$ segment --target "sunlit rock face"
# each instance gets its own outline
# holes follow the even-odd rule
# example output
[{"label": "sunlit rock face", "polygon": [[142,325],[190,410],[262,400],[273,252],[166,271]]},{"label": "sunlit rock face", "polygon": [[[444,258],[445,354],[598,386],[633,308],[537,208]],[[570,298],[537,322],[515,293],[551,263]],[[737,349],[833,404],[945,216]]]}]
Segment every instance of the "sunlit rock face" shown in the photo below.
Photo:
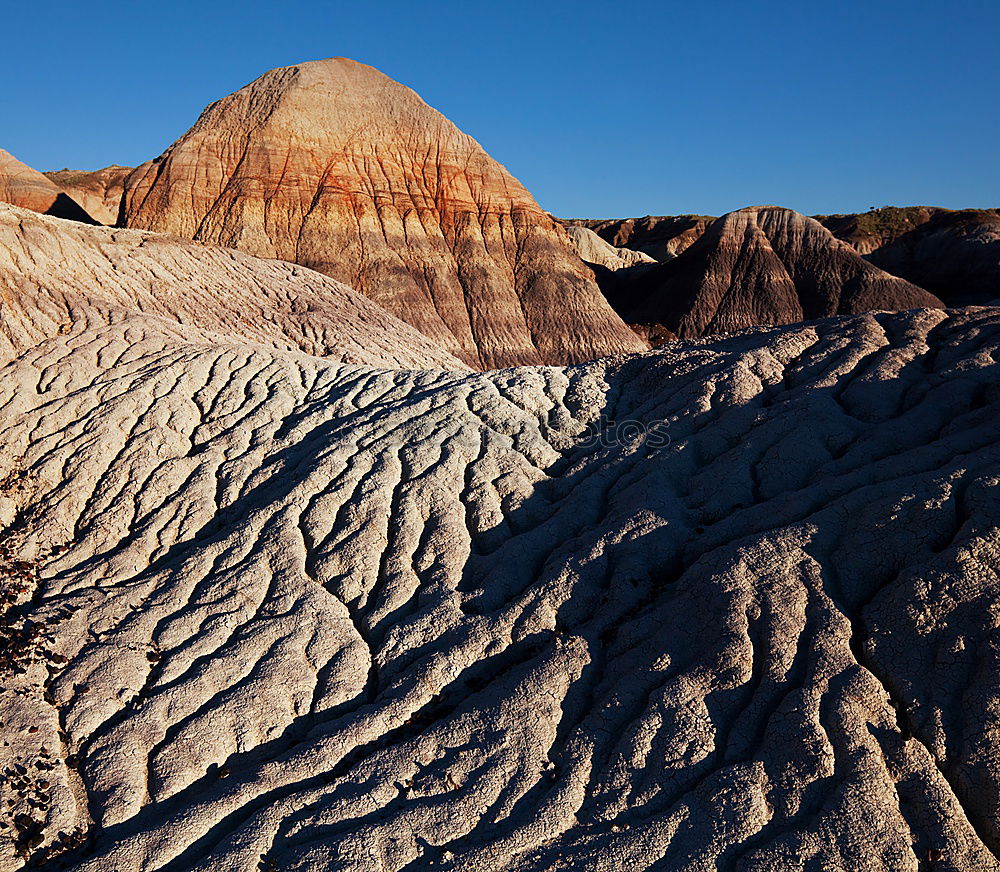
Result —
[{"label": "sunlit rock face", "polygon": [[67,169],[43,173],[47,178],[57,185],[84,208],[95,220],[105,225],[112,226],[116,224],[124,191],[124,180],[132,171],[131,167],[113,165],[96,171],[79,171]]},{"label": "sunlit rock face", "polygon": [[341,58],[277,69],[207,108],[195,126],[157,159],[139,168],[127,181],[122,218],[127,226],[162,231],[302,264],[349,284],[475,368],[574,362],[647,347],[611,310],[585,266],[576,258],[562,227],[541,210],[525,189],[475,142],[408,89],[370,67]]},{"label": "sunlit rock face", "polygon": [[97,222],[74,200],[64,191],[44,175],[23,163],[7,152],[0,148],[0,202],[6,203],[40,213],[90,224]]}]

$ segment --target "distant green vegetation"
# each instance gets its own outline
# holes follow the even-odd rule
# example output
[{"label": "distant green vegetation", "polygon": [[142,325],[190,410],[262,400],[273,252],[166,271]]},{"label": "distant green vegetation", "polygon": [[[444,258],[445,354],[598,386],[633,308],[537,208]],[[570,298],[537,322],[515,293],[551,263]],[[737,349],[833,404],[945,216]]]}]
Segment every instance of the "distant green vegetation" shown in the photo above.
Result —
[{"label": "distant green vegetation", "polygon": [[87,176],[92,175],[92,173],[85,171],[74,171],[65,169],[57,171],[49,171],[42,174],[56,182],[66,184],[72,184]]},{"label": "distant green vegetation", "polygon": [[856,237],[876,237],[882,239],[892,239],[925,222],[935,215],[950,211],[936,207],[914,206],[904,207],[884,206],[880,208],[874,208],[865,213],[851,214],[818,215],[812,216],[839,235],[848,235]]},{"label": "distant green vegetation", "polygon": [[889,206],[870,212],[859,215],[857,221],[859,231],[882,236],[889,235],[893,236],[920,223],[927,219],[929,210],[921,207],[893,207]]}]

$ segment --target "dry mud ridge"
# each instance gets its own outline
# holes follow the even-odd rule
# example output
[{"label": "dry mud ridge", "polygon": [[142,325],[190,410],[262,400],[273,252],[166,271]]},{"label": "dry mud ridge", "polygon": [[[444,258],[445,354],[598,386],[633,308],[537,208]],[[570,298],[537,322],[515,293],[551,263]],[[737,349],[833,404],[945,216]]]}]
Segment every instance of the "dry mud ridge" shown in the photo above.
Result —
[{"label": "dry mud ridge", "polygon": [[[39,278],[3,288],[5,345],[0,443],[2,603],[0,677],[0,867],[89,872],[307,870],[980,870],[1000,867],[1000,587],[999,310],[989,308],[869,314],[677,344],[665,350],[564,368],[527,367],[482,373],[394,361],[401,351],[373,345],[367,362],[323,358],[327,344],[296,342],[273,309],[276,283],[305,282],[293,267],[126,231],[80,230],[102,240],[96,261],[65,237],[15,247],[26,233],[54,234],[59,222],[15,211],[10,274],[27,274],[53,243],[67,251]],[[258,325],[188,323],[226,295],[186,299],[169,277],[228,257],[242,310],[263,307]],[[87,284],[51,286],[78,261],[130,274],[181,259],[139,304],[82,301]],[[359,300],[346,289],[328,330],[352,318]],[[252,294],[248,275],[281,269]],[[17,303],[27,329],[14,331],[6,310]]]},{"label": "dry mud ridge", "polygon": [[208,341],[241,339],[284,350],[298,350],[347,363],[414,368],[437,367],[463,369],[464,365],[428,339],[346,286],[323,275],[295,265],[139,231],[92,227],[45,217],[0,203],[0,300],[3,306],[0,327],[0,361],[8,358],[52,336],[86,328],[115,324],[127,325],[138,338],[146,328],[188,339],[200,334]]}]

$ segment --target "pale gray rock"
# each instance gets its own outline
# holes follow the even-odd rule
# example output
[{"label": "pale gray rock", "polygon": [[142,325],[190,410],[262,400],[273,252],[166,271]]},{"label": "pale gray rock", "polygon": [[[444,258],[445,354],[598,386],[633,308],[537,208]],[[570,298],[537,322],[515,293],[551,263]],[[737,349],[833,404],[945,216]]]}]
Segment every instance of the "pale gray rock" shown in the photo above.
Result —
[{"label": "pale gray rock", "polygon": [[[4,568],[28,587],[2,625],[35,621],[47,635],[10,646],[23,670],[0,681],[4,731],[0,816],[24,815],[19,845],[37,867],[85,872],[299,870],[977,870],[1000,868],[998,691],[1000,438],[998,309],[864,314],[673,345],[667,350],[566,368],[530,367],[476,374],[350,365],[190,326],[144,315],[74,326],[23,349],[6,362],[0,429]],[[16,767],[45,774],[44,810],[25,804]],[[18,869],[19,853],[6,841],[0,867]]]},{"label": "pale gray rock", "polygon": [[49,337],[109,323],[148,324],[150,318],[164,322],[156,329],[187,338],[187,326],[276,348],[300,350],[344,362],[391,367],[469,369],[437,345],[344,284],[303,267],[142,231],[97,228],[47,217],[0,203],[0,298],[3,302],[3,317],[0,323],[0,362]]},{"label": "pale gray rock", "polygon": [[581,259],[590,264],[600,266],[612,271],[617,271],[645,264],[657,264],[655,259],[644,253],[624,248],[618,248],[607,242],[587,227],[576,225],[570,225],[565,228],[569,238]]},{"label": "pale gray rock", "polygon": [[648,216],[642,218],[620,219],[570,219],[563,222],[568,226],[580,226],[588,228],[612,245],[642,252],[661,262],[668,261],[677,256],[697,240],[716,219],[712,216],[694,215]]}]

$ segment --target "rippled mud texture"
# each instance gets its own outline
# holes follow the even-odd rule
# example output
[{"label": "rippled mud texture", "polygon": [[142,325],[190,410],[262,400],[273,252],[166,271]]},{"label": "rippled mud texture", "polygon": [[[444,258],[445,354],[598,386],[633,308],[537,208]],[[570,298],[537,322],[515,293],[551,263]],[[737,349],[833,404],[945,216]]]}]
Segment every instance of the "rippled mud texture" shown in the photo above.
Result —
[{"label": "rippled mud texture", "polygon": [[[0,866],[125,872],[129,870],[716,869],[996,869],[1000,791],[998,699],[998,355],[1000,316],[993,308],[857,316],[676,345],[659,352],[568,368],[524,368],[481,374],[356,366],[231,338],[109,323],[46,338],[7,361],[0,447],[5,579],[23,564],[28,588],[3,619],[34,622],[46,634],[22,671],[5,666],[0,703],[4,716],[0,813],[8,827]],[[640,433],[609,422],[668,423],[669,445]]]}]

